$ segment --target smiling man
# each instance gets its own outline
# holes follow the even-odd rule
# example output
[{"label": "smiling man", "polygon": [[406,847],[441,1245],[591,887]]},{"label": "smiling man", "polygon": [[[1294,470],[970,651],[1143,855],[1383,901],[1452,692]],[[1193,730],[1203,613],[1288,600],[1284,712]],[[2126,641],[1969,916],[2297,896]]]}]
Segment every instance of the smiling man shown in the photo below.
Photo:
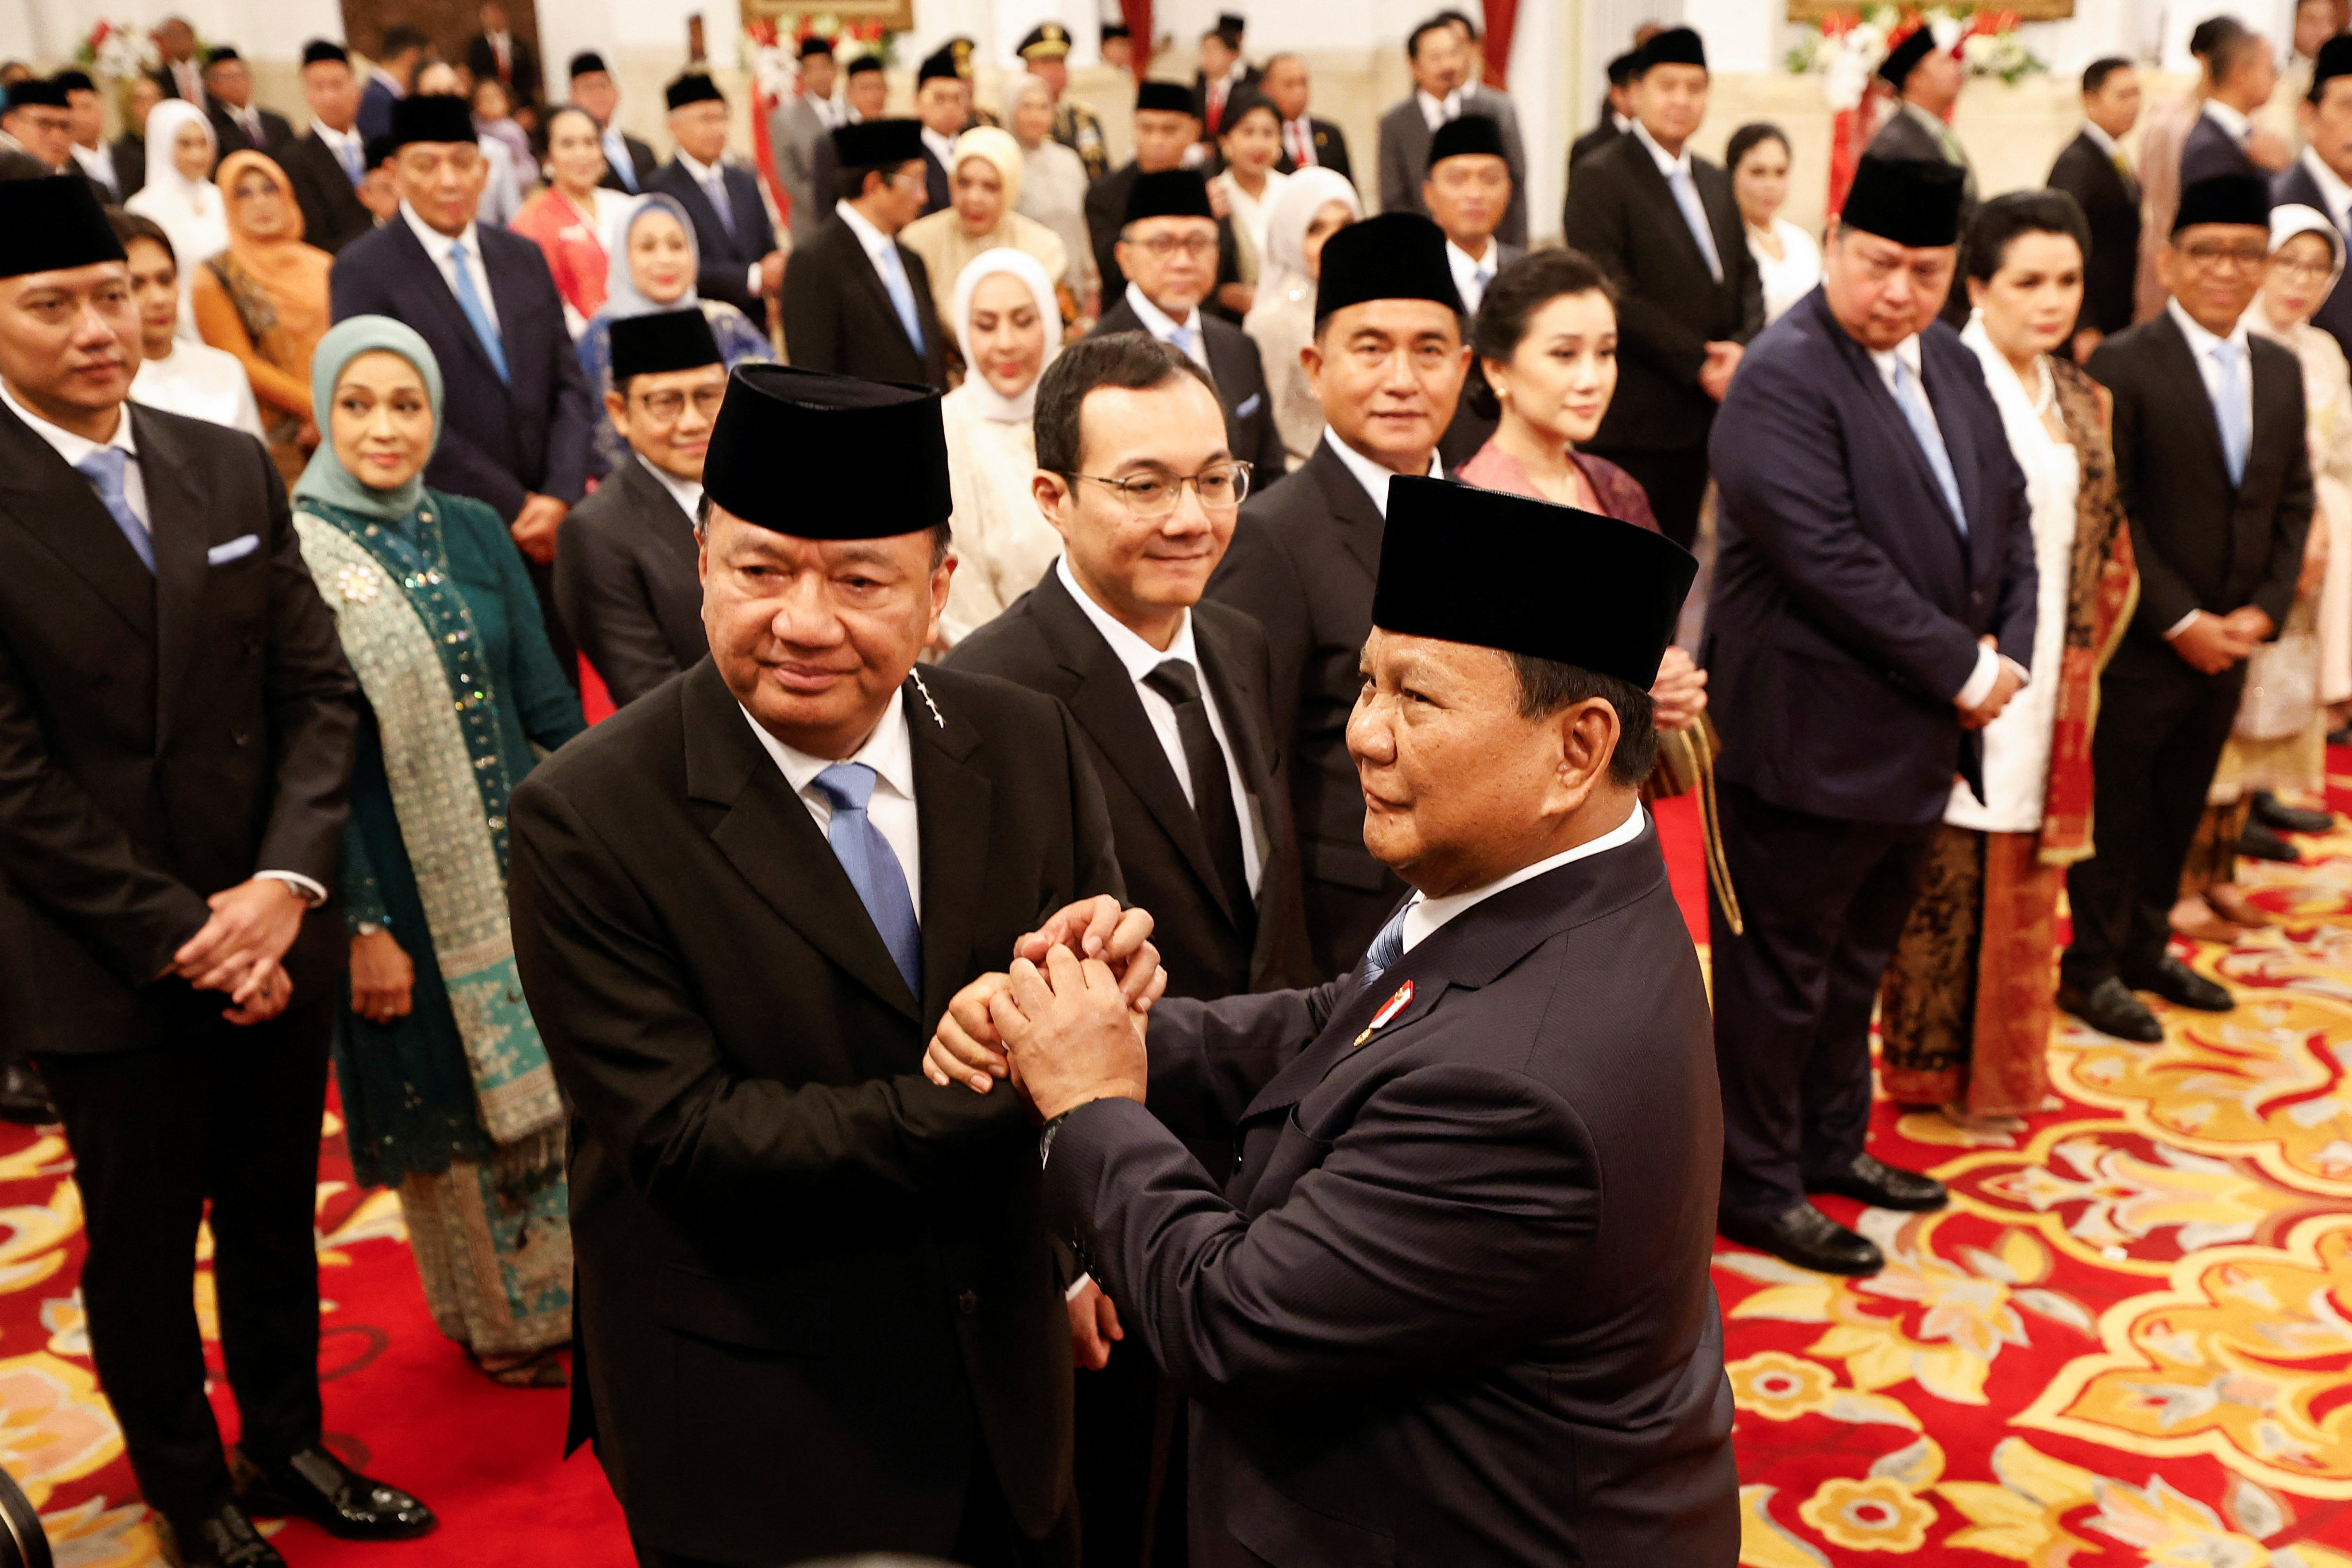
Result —
[{"label": "smiling man", "polygon": [[[914,666],[937,634],[950,577],[947,452],[936,394],[763,364],[735,371],[709,445],[700,561],[710,658],[625,709],[545,763],[513,797],[516,953],[531,1005],[580,1127],[570,1170],[583,1375],[574,1379],[573,1437],[593,1437],[645,1563],[767,1563],[865,1552],[919,1552],[986,1567],[1076,1563],[1069,1500],[1071,1360],[1064,1288],[1039,1219],[1034,1123],[1008,1087],[985,1097],[925,1081],[923,1043],[959,989],[1006,963],[1031,927],[1115,962],[1140,1003],[1160,984],[1146,913],[1126,911],[1102,795],[1069,715],[1050,700],[985,677]],[[789,453],[827,454],[779,484]]]},{"label": "smiling man", "polygon": [[[1192,1400],[1192,1563],[1200,1568],[1282,1563],[1649,1563],[1730,1568],[1740,1535],[1719,1318],[1707,1271],[1720,1133],[1704,984],[1638,791],[1656,750],[1648,691],[1696,564],[1660,535],[1585,512],[1425,479],[1398,479],[1347,738],[1366,807],[1364,845],[1412,886],[1360,968],[1317,988],[1155,1007],[1144,1039],[1108,968],[1060,951],[960,996],[926,1061],[936,1080],[1007,1069],[1045,1123],[1045,1211],[1121,1305],[1123,1320]],[[1183,1140],[1235,1138],[1240,1159],[1213,1175]],[[1562,616],[1557,586],[1578,579],[1611,584]]]}]

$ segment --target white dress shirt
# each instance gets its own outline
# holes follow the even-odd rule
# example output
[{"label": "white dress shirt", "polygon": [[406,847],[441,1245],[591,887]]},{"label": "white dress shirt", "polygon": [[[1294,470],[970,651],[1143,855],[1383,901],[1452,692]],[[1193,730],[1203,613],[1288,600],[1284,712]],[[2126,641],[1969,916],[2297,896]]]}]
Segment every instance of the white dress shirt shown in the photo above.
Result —
[{"label": "white dress shirt", "polygon": [[924,144],[936,157],[941,165],[951,176],[955,166],[955,161],[952,154],[954,139],[941,134],[925,125],[920,128],[920,137]]},{"label": "white dress shirt", "polygon": [[165,358],[143,357],[131,387],[131,399],[143,405],[240,430],[259,438],[266,438],[250,381],[242,363],[229,353],[205,344],[186,342],[174,339],[172,352]]},{"label": "white dress shirt", "polygon": [[[1447,258],[1463,304],[1468,312],[1474,315],[1480,310],[1485,287],[1491,282],[1500,265],[1498,247],[1490,235],[1480,256],[1473,257],[1450,239],[1446,243]],[[1482,280],[1479,275],[1483,270],[1486,278]]]},{"label": "white dress shirt", "polygon": [[1131,279],[1127,286],[1124,298],[1151,336],[1164,343],[1175,344],[1179,331],[1191,331],[1195,352],[1190,354],[1203,370],[1209,369],[1204,325],[1197,303],[1183,321],[1179,322],[1153,304]]},{"label": "white dress shirt", "polygon": [[677,503],[690,523],[698,518],[704,489],[700,481],[685,479],[667,472],[638,453],[634,455],[638,462],[664,489]]},{"label": "white dress shirt", "polygon": [[2085,120],[2082,126],[2082,133],[2091,139],[2094,142],[2111,162],[2121,151],[2119,143],[2095,122]]},{"label": "white dress shirt", "polygon": [[[848,201],[836,201],[835,211],[856,238],[887,292],[893,253],[898,246],[894,237],[885,234]],[[903,273],[905,269],[904,258],[897,258],[897,264]],[[907,274],[911,291],[911,274]]]},{"label": "white dress shirt", "polygon": [[[845,761],[866,764],[877,773],[877,784],[868,804],[866,816],[899,861],[919,923],[922,904],[919,819],[910,735],[904,710],[904,693],[894,694],[874,732]],[[779,767],[823,835],[828,833],[833,814],[832,799],[814,782],[835,760],[810,755],[780,742],[745,709],[741,710],[755,737]]]},{"label": "white dress shirt", "polygon": [[1640,837],[1648,819],[1638,800],[1624,821],[1611,831],[1568,850],[1532,864],[1486,885],[1467,891],[1431,900],[1416,890],[1405,912],[1401,931],[1402,952],[1408,952],[1448,922],[1487,899],[1567,865],[1630,844]]},{"label": "white dress shirt", "polygon": [[[209,100],[203,83],[203,68],[200,63],[192,59],[172,63],[168,68],[180,98],[201,108]],[[387,74],[379,70],[377,74],[390,79]]]},{"label": "white dress shirt", "polygon": [[[1357,451],[1327,426],[1324,437],[1343,464],[1363,487],[1384,520],[1387,510],[1390,481],[1396,476],[1393,472]],[[1429,477],[1443,478],[1442,461],[1433,450],[1428,470]]]},{"label": "white dress shirt", "polygon": [[363,183],[366,168],[364,139],[354,126],[339,132],[314,117],[310,123],[310,129],[347,171],[353,163],[362,169],[362,181],[354,184]]},{"label": "white dress shirt", "polygon": [[[739,222],[725,185],[722,164],[703,164],[679,148],[676,154],[678,163],[695,181],[721,216],[723,226]],[[763,268],[759,261],[748,265],[746,291],[756,296],[763,291]]]},{"label": "white dress shirt", "polygon": [[2248,116],[2216,98],[2208,97],[2204,101],[2202,112],[2223,129],[2236,144],[2243,146],[2254,127]]},{"label": "white dress shirt", "polygon": [[1319,166],[1320,161],[1315,147],[1311,115],[1303,114],[1296,119],[1283,121],[1280,129],[1285,152],[1297,167]]},{"label": "white dress shirt", "polygon": [[803,97],[821,124],[828,131],[839,128],[849,121],[846,107],[840,100],[803,93]]},{"label": "white dress shirt", "polygon": [[625,174],[625,184],[628,184],[632,192],[641,190],[642,184],[636,172],[634,159],[627,146],[623,129],[616,123],[604,128],[600,139],[609,167]]},{"label": "white dress shirt", "polygon": [[[45,441],[71,467],[102,447],[117,447],[129,455],[124,470],[124,500],[137,521],[152,534],[152,520],[131,421],[127,407],[119,413],[114,432],[105,443],[96,442],[54,424],[26,407],[0,382],[0,404]],[[328,895],[323,885],[305,875],[290,871],[259,870],[253,877],[281,881],[300,895],[310,908],[324,905]]]},{"label": "white dress shirt", "polygon": [[1459,117],[1463,110],[1463,97],[1461,89],[1456,89],[1442,100],[1433,97],[1424,89],[1416,89],[1414,100],[1429,130],[1433,132],[1444,123]]},{"label": "white dress shirt", "polygon": [[450,252],[453,245],[463,244],[467,252],[466,265],[481,305],[493,329],[499,329],[497,307],[487,275],[476,223],[470,220],[458,237],[448,237],[431,227],[404,197],[398,211],[441,273],[454,298],[458,298],[457,265]]},{"label": "white dress shirt", "polygon": [[[2252,367],[2248,331],[2242,319],[2226,337],[2210,333],[2184,310],[2176,299],[2168,299],[2166,309],[2183,336],[2200,374],[2209,405],[2218,405],[2222,395],[2221,372],[2212,352],[2225,342],[2234,345],[2242,374],[2239,378],[2238,397],[2244,409],[2247,430],[2252,430]],[[2193,623],[2201,611],[2191,610],[2164,632],[2166,638],[2175,637]]]},{"label": "white dress shirt", "polygon": [[1144,679],[1165,660],[1181,659],[1192,667],[1199,680],[1210,726],[1224,760],[1226,778],[1237,820],[1242,824],[1242,850],[1246,881],[1254,896],[1261,886],[1263,868],[1249,794],[1240,774],[1234,745],[1195,643],[1189,610],[1183,616],[1167,650],[1158,650],[1094,601],[1074,577],[1066,555],[1057,558],[1054,572],[1126,669],[1186,802],[1198,810],[1173,704]]},{"label": "white dress shirt", "polygon": [[95,149],[86,148],[76,142],[70,149],[74,162],[85,175],[101,184],[118,199],[121,196],[110,152],[104,146]]}]

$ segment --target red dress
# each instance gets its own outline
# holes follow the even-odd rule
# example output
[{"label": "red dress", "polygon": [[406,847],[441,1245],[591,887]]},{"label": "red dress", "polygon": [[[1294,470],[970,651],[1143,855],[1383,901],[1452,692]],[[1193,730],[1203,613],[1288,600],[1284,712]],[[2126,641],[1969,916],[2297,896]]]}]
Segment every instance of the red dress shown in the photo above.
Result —
[{"label": "red dress", "polygon": [[584,320],[593,317],[606,299],[609,260],[593,209],[585,213],[551,184],[533,195],[510,223],[510,230],[534,240],[542,250],[562,298]]}]

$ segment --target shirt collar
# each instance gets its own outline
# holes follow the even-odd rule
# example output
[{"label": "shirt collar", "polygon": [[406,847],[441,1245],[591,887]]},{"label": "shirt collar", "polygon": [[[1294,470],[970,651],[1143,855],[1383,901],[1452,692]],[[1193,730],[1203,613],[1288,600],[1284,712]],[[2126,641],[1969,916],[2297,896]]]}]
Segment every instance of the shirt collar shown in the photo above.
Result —
[{"label": "shirt collar", "polygon": [[676,151],[676,158],[698,184],[708,184],[713,177],[721,172],[719,166],[701,163],[681,148]]},{"label": "shirt collar", "polygon": [[1610,112],[1610,117],[1615,131],[1622,134],[1631,130],[1637,122],[1633,117],[1618,113],[1612,109]]},{"label": "shirt collar", "polygon": [[2093,141],[2109,159],[2113,159],[2120,151],[2118,143],[2107,133],[2094,122],[2084,120],[2081,132]]},{"label": "shirt collar", "polygon": [[394,98],[405,98],[408,90],[392,72],[380,66],[372,68],[372,80],[385,87]]},{"label": "shirt collar", "polygon": [[400,205],[399,212],[426,252],[437,263],[447,259],[451,244],[463,244],[476,261],[481,260],[478,242],[476,221],[469,220],[460,235],[454,237],[444,235],[425,222],[404,197]]},{"label": "shirt collar", "polygon": [[2216,121],[2236,141],[2243,142],[2252,129],[2248,116],[2217,99],[2210,97],[2204,100],[2203,113]]},{"label": "shirt collar", "polygon": [[1123,624],[1093,599],[1075,578],[1066,553],[1057,559],[1055,569],[1059,580],[1134,680],[1139,682],[1161,663],[1172,659],[1184,660],[1199,672],[1200,665],[1189,610],[1184,613],[1166,651],[1155,649],[1142,637]]},{"label": "shirt collar", "polygon": [[[851,756],[845,760],[872,767],[880,783],[908,800],[914,799],[914,778],[909,729],[904,711],[904,691],[895,693],[873,731]],[[784,774],[795,795],[803,794],[835,760],[810,755],[780,742],[738,703],[755,737]]]},{"label": "shirt collar", "polygon": [[97,443],[55,424],[23,405],[0,382],[0,403],[56,450],[69,466],[75,465],[103,446],[121,448],[136,461],[137,449],[127,408],[120,413],[113,436],[105,443]]},{"label": "shirt collar", "polygon": [[1676,174],[1689,174],[1691,168],[1691,153],[1686,144],[1679,155],[1669,155],[1640,121],[1634,121],[1631,130],[1649,153],[1662,174],[1671,178]]},{"label": "shirt collar", "polygon": [[1496,240],[1490,234],[1481,253],[1474,257],[1450,238],[1446,242],[1447,252],[1458,268],[1465,267],[1474,269],[1483,268],[1491,273],[1497,269],[1498,253]]},{"label": "shirt collar", "polygon": [[1180,330],[1202,331],[1202,320],[1197,303],[1183,321],[1179,322],[1154,305],[1131,279],[1126,289],[1125,299],[1150,334],[1163,341]]},{"label": "shirt collar", "polygon": [[2344,225],[2347,207],[2352,207],[2352,184],[2348,184],[2320,158],[2314,148],[2306,146],[2300,154],[2301,163],[2317,186],[2326,205],[2328,215],[2340,229]]},{"label": "shirt collar", "polygon": [[[1358,452],[1327,427],[1324,438],[1342,463],[1362,486],[1385,520],[1387,510],[1390,480],[1397,477],[1393,472]],[[1443,478],[1442,460],[1433,450],[1428,471],[1430,478]]]},{"label": "shirt collar", "polygon": [[953,143],[954,139],[940,134],[925,125],[920,128],[921,140],[943,165],[951,165]]},{"label": "shirt collar", "polygon": [[636,459],[644,468],[676,500],[690,521],[696,520],[703,492],[703,487],[699,481],[685,479],[670,474],[645,458],[642,453],[635,453]]},{"label": "shirt collar", "polygon": [[1870,351],[1870,357],[1884,377],[1891,379],[1894,365],[1898,362],[1909,372],[1915,380],[1924,383],[1919,335],[1915,333],[1888,351]]},{"label": "shirt collar", "polygon": [[355,126],[339,132],[314,118],[311,122],[311,129],[326,145],[338,152],[356,144],[363,148],[363,142]]},{"label": "shirt collar", "polygon": [[895,243],[892,237],[883,234],[866,215],[846,201],[836,201],[835,212],[848,226],[866,252],[878,266],[886,250]]},{"label": "shirt collar", "polygon": [[1443,100],[1436,99],[1422,89],[1415,89],[1415,100],[1424,119],[1433,130],[1449,117],[1457,116],[1461,112],[1462,93],[1460,89],[1456,89]]},{"label": "shirt collar", "polygon": [[1401,931],[1407,951],[1449,921],[1492,897],[1565,866],[1628,845],[1639,837],[1646,826],[1646,814],[1637,800],[1625,820],[1611,831],[1574,847],[1526,867],[1479,888],[1432,900],[1416,893]]},{"label": "shirt collar", "polygon": [[2214,334],[2194,320],[2179,304],[2177,299],[2168,299],[2167,310],[2186,339],[2193,358],[2201,363],[2219,345],[2225,342],[2234,345],[2240,354],[2244,355],[2248,349],[2248,333],[2242,316],[2226,336]]}]

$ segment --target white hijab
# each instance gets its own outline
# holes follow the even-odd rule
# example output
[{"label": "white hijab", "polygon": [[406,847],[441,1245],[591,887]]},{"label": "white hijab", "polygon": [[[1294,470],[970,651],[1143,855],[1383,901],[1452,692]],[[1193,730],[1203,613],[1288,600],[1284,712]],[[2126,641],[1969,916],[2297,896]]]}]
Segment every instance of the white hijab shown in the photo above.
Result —
[{"label": "white hijab", "polygon": [[[1000,423],[1022,423],[1033,418],[1036,392],[1045,371],[1057,356],[1060,345],[1060,308],[1042,264],[1026,252],[1004,246],[984,251],[967,264],[958,277],[951,306],[952,327],[972,369],[961,387],[979,417]],[[1014,398],[1003,395],[979,372],[970,341],[970,320],[973,295],[981,282],[1000,272],[1018,278],[1031,291],[1046,340],[1037,375]]]},{"label": "white hijab", "polygon": [[1265,270],[1258,284],[1261,298],[1284,299],[1295,288],[1313,289],[1304,253],[1305,237],[1318,213],[1334,200],[1346,205],[1356,221],[1364,217],[1361,201],[1351,181],[1336,172],[1320,166],[1297,170],[1276,193],[1265,217]]},{"label": "white hijab", "polygon": [[191,342],[199,341],[191,307],[195,270],[229,247],[223,195],[210,180],[190,181],[178,171],[172,153],[182,128],[192,123],[202,130],[218,163],[217,135],[201,108],[179,99],[166,99],[152,110],[145,131],[146,184],[125,202],[126,210],[152,218],[163,228],[173,245],[179,277],[181,302],[177,336]]},{"label": "white hijab", "polygon": [[[2324,214],[2305,204],[2284,204],[2271,209],[2269,251],[2273,258],[2287,242],[2304,233],[2317,233],[2329,240],[2333,268],[2327,281],[2314,298],[2325,302],[2346,270],[2346,246],[2342,234]],[[2242,319],[2249,331],[2284,342],[2289,338],[2273,324],[2259,291]],[[2295,327],[2308,324],[2307,317]]]}]

